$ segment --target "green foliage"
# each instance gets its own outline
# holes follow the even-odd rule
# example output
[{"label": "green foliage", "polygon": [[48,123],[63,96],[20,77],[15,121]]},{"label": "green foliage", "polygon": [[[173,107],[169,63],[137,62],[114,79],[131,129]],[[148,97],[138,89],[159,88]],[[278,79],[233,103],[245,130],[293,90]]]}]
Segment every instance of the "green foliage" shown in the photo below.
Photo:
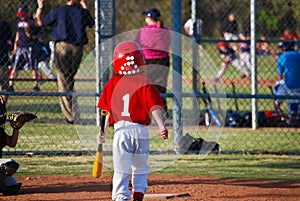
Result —
[{"label": "green foliage", "polygon": [[267,179],[271,179],[293,181],[300,181],[300,173],[299,158],[296,156],[275,156],[270,155],[266,156],[262,155],[217,155],[213,154],[201,159],[200,160],[201,155],[185,155],[173,165],[159,172],[161,174],[172,174],[185,175],[185,174],[201,176],[215,176],[223,178],[246,178]]},{"label": "green foliage", "polygon": [[278,19],[276,15],[271,11],[266,10],[262,10],[260,14],[259,15],[258,20],[258,24],[263,27],[264,27],[267,32],[266,35],[270,35],[270,34],[278,29]]}]

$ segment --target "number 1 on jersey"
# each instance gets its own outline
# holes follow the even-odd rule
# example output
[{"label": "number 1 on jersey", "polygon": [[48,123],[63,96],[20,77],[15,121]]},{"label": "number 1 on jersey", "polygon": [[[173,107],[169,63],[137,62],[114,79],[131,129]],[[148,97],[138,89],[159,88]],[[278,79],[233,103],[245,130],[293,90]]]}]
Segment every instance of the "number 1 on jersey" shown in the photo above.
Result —
[{"label": "number 1 on jersey", "polygon": [[123,112],[120,114],[123,116],[128,116],[129,117],[130,116],[129,109],[129,94],[125,94],[122,98],[122,99],[124,103],[123,108]]}]

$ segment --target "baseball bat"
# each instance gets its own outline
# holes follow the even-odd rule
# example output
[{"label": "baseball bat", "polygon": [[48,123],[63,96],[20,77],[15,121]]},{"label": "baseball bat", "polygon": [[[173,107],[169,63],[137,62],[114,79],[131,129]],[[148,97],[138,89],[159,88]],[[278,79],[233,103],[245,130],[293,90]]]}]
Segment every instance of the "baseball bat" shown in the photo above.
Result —
[{"label": "baseball bat", "polygon": [[[218,112],[221,112],[222,111],[220,101],[218,97],[217,96],[217,100],[216,98],[218,107]],[[214,87],[216,94],[218,94],[218,90],[216,85],[214,85]]]},{"label": "baseball bat", "polygon": [[217,116],[212,108],[208,108],[210,109],[208,110],[210,115],[212,119],[216,122],[217,126],[222,126],[222,123]]},{"label": "baseball bat", "polygon": [[[201,98],[205,105],[205,109],[204,120],[205,125],[208,126],[210,125],[210,117],[208,104],[206,100],[206,97],[203,97]],[[205,87],[205,82],[202,82],[203,87]]]},{"label": "baseball bat", "polygon": [[[102,173],[103,159],[103,148],[102,144],[98,144],[98,146],[94,161],[93,170],[93,176],[94,178],[98,178],[101,177]],[[100,129],[100,136],[103,136],[104,129],[105,125],[106,117],[108,113],[108,111],[106,110],[101,110],[100,117],[101,119],[100,124],[101,122]]]},{"label": "baseball bat", "polygon": [[[237,97],[234,98],[235,104],[236,112],[239,112],[238,102],[237,101]],[[235,86],[235,85],[232,81],[231,83],[232,87],[232,91],[234,95],[236,95]]]},{"label": "baseball bat", "polygon": [[[222,126],[222,123],[218,117],[215,113],[212,107],[212,102],[210,96],[208,96],[207,99],[209,103],[210,107],[209,106],[208,111],[211,117],[215,122],[218,126]],[[206,89],[205,82],[203,82],[202,85],[203,85],[202,89],[203,89],[204,94],[208,94]]]}]

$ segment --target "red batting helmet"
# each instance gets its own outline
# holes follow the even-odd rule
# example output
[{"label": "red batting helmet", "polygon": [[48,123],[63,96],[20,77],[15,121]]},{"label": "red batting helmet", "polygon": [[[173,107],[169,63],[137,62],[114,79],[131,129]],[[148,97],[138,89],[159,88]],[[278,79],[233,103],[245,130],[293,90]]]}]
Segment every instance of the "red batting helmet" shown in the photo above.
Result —
[{"label": "red batting helmet", "polygon": [[27,15],[25,14],[29,12],[27,5],[22,5],[20,6],[19,6],[17,14],[18,17],[24,17]]},{"label": "red batting helmet", "polygon": [[221,42],[218,42],[217,46],[218,44],[218,47],[227,47],[228,46],[227,42],[219,41]]},{"label": "red batting helmet", "polygon": [[133,41],[124,41],[126,42],[122,42],[117,45],[114,51],[113,69],[115,74],[118,75],[130,75],[134,74],[139,73],[140,70],[139,67],[145,65],[144,54],[143,56],[142,50],[138,43],[137,43]]}]

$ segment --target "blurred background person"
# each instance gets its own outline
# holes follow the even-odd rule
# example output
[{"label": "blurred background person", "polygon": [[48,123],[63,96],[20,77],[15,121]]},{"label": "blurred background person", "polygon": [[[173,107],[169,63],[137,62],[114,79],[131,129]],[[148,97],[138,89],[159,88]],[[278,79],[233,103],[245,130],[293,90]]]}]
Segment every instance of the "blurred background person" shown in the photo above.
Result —
[{"label": "blurred background person", "polygon": [[238,24],[235,18],[235,15],[232,13],[231,12],[228,16],[228,17],[224,24],[223,29],[223,35],[225,40],[238,40],[238,35],[237,37],[238,31]]},{"label": "blurred background person", "polygon": [[299,46],[298,42],[299,38],[298,34],[294,31],[290,30],[292,29],[286,28],[284,31],[283,36],[283,40],[291,41],[295,41],[295,47],[294,45],[295,50],[298,50]]},{"label": "blurred background person", "polygon": [[[8,77],[10,61],[9,56],[12,46],[12,40],[11,42],[12,34],[10,24],[1,18],[1,12],[0,14],[0,48],[0,91],[8,91],[9,85],[9,77]],[[5,95],[1,95],[6,103],[7,100],[7,96]]]},{"label": "blurred background person", "polygon": [[[203,51],[203,48],[199,40],[198,42],[197,39],[194,35],[194,30],[195,22],[193,22],[192,18],[191,18],[187,20],[184,25],[184,29],[186,34],[190,37],[194,38],[198,44],[199,52],[200,55]],[[201,19],[197,19],[197,21],[199,28],[199,36],[196,36],[200,39],[202,35],[203,20]]]},{"label": "blurred background person", "polygon": [[[15,56],[15,60],[10,76],[11,79],[17,78],[18,74],[18,69],[21,65],[23,70],[27,70],[27,69],[32,71],[32,78],[35,80],[33,90],[38,91],[40,90],[39,85],[37,78],[38,77],[37,72],[38,68],[37,55],[37,50],[36,46],[38,41],[38,36],[39,28],[35,26],[35,21],[32,16],[29,12],[27,5],[22,5],[18,8],[17,17],[18,15],[17,25],[17,29],[14,46],[13,53],[12,55]],[[14,82],[10,79],[9,86],[9,91],[14,91]]]},{"label": "blurred background person", "polygon": [[269,47],[269,43],[266,40],[266,38],[263,34],[260,38],[260,41],[256,43],[257,53],[257,55],[269,55],[270,53]]},{"label": "blurred background person", "polygon": [[[300,70],[300,52],[296,51],[294,46],[296,42],[290,42],[284,41],[280,46],[284,52],[278,57],[277,64],[277,80],[274,87],[274,95],[300,95],[300,84],[299,80]],[[299,100],[292,99],[288,101],[288,112],[290,120],[290,124],[293,126],[296,125],[299,120],[298,108],[299,106]],[[276,107],[279,108],[282,103],[282,99],[277,99],[275,102]]]},{"label": "blurred background person", "polygon": [[50,66],[50,58],[52,53],[50,47],[49,47],[43,42],[44,33],[41,31],[39,35],[39,39],[37,44],[38,54],[37,52],[38,62],[38,75],[39,81],[43,80],[43,76],[41,71],[43,71],[48,78],[51,79],[56,79],[56,77],[52,70],[52,66]]},{"label": "blurred background person", "polygon": [[[160,11],[156,8],[152,8],[147,11],[143,11],[142,15],[145,16],[145,21],[147,25],[141,28],[137,34],[135,40],[142,48],[144,54],[147,66],[142,69],[144,73],[152,82],[157,88],[160,93],[166,93],[167,82],[170,66],[170,60],[169,51],[171,40],[171,33],[169,28],[165,27],[161,19],[161,15]],[[167,105],[166,98],[163,97],[163,101],[165,105],[165,109],[167,112]]]},{"label": "blurred background person", "polygon": [[[86,30],[87,27],[93,27],[95,23],[88,9],[87,2],[86,0],[67,0],[65,5],[60,6],[53,9],[45,16],[42,19],[42,11],[44,7],[44,0],[38,0],[38,9],[36,13],[36,22],[38,26],[53,26],[52,39],[55,43],[54,53],[55,55],[55,62],[57,70],[58,90],[60,92],[74,92],[75,79],[74,79],[80,65],[83,53],[83,46],[87,44],[88,40]],[[66,119],[67,123],[74,124],[74,121],[81,119],[76,96],[60,96],[60,103],[61,109]],[[72,32],[72,34],[68,33]]]},{"label": "blurred background person", "polygon": [[218,82],[226,71],[229,65],[231,65],[235,67],[242,72],[242,77],[246,76],[247,77],[251,76],[246,67],[241,66],[238,54],[233,48],[229,46],[227,42],[218,42],[217,45],[219,54],[222,60],[221,64],[221,68],[218,72],[215,81]]},{"label": "blurred background person", "polygon": [[[238,33],[238,38],[244,42],[240,42],[240,50],[239,54],[240,60],[240,64],[243,69],[246,68],[250,71],[251,71],[251,62],[250,45],[250,41],[247,35],[246,31],[242,31]],[[247,75],[245,72],[242,76],[242,78],[246,77]],[[250,72],[248,76],[249,78],[250,74]]]},{"label": "blurred background person", "polygon": [[[223,36],[225,40],[229,41],[234,40],[238,40],[238,35],[239,27],[237,21],[236,21],[234,13],[230,13],[225,21],[223,25]],[[236,43],[234,43],[233,42],[232,47],[236,52],[238,49],[238,47]]]}]

